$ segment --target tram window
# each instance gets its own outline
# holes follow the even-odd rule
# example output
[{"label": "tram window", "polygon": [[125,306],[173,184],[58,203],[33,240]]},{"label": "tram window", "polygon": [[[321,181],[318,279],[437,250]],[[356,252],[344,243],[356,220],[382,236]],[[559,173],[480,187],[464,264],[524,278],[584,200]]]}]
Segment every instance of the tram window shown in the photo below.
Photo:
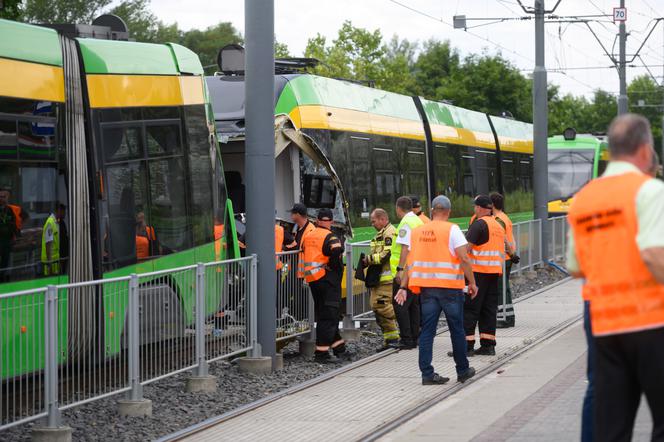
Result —
[{"label": "tram window", "polygon": [[180,119],[179,107],[147,107],[143,109],[143,120],[164,119]]},{"label": "tram window", "polygon": [[154,126],[150,125],[146,127],[147,137],[147,148],[149,156],[178,155],[182,153],[182,146],[180,136],[179,125],[158,125]]},{"label": "tram window", "polygon": [[105,240],[110,250],[105,250],[105,255],[111,268],[121,267],[136,262],[135,238],[136,234],[136,215],[142,211],[146,217],[146,224],[151,226],[151,220],[147,202],[146,173],[144,165],[140,161],[114,166],[106,167],[107,188],[109,211],[109,220],[108,225],[103,227],[108,229]]},{"label": "tram window", "polygon": [[304,176],[304,203],[307,207],[320,208],[335,208],[336,192],[336,188],[331,178],[326,176],[317,176],[308,174]]},{"label": "tram window", "polygon": [[0,120],[0,159],[17,159],[17,136],[16,121],[4,121]]},{"label": "tram window", "polygon": [[19,155],[22,159],[41,160],[55,160],[56,150],[54,144],[55,126],[55,122],[22,121],[18,123],[18,143]]},{"label": "tram window", "polygon": [[[65,185],[64,165],[57,162],[64,157],[58,154],[57,129],[53,118],[35,118],[35,117],[55,115],[52,103],[21,100],[0,99],[3,111],[19,111],[20,115],[0,121],[0,283],[38,278],[45,275],[45,267],[42,261],[42,247],[46,240],[43,235],[43,227],[50,215],[57,212],[59,204],[67,205],[67,193]],[[66,261],[68,253],[68,242],[66,222],[64,217],[60,223],[59,258],[50,269],[49,277],[66,274]]]},{"label": "tram window", "polygon": [[477,193],[475,187],[474,179],[475,167],[475,156],[466,153],[462,153],[461,158],[461,174],[463,186],[463,192],[465,195],[472,196]]},{"label": "tram window", "polygon": [[104,154],[107,162],[113,162],[138,158],[143,156],[143,152],[141,140],[141,131],[140,127],[108,127],[103,129],[102,133]]},{"label": "tram window", "polygon": [[160,241],[166,253],[185,249],[191,246],[189,233],[191,229],[187,217],[187,212],[185,204],[185,184],[182,160],[177,157],[163,160],[153,160],[148,163],[149,171],[150,211],[151,219],[155,229],[160,234]]},{"label": "tram window", "polygon": [[[213,194],[212,183],[214,170],[212,166],[210,155],[210,145],[208,137],[208,129],[206,123],[205,110],[203,106],[191,106],[185,110],[186,135],[189,148],[189,172],[191,187],[190,203],[194,245],[200,245],[210,242],[213,238]],[[226,201],[220,201],[219,206],[224,207]]]},{"label": "tram window", "polygon": [[111,122],[130,121],[134,121],[141,120],[140,108],[113,108],[109,109],[103,109],[99,111],[100,119],[101,122]]}]

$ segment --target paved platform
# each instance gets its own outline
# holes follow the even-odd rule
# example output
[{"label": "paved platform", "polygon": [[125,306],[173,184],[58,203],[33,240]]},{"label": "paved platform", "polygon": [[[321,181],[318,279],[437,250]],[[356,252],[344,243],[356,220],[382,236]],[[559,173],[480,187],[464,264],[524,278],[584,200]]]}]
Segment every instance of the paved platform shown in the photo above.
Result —
[{"label": "paved platform", "polygon": [[[445,355],[451,348],[449,335],[445,332],[434,340],[434,364],[438,372],[454,379],[445,386],[422,386],[417,363],[417,351],[403,351],[392,354],[321,383],[276,400],[260,408],[250,411],[191,435],[183,440],[200,441],[232,440],[237,441],[290,440],[295,441],[358,440],[369,435],[413,409],[457,386],[452,359]],[[486,370],[493,363],[525,348],[559,327],[573,322],[581,317],[580,284],[576,281],[568,281],[553,288],[523,300],[515,304],[517,327],[498,331],[497,355],[493,357],[474,357],[470,363],[479,371]],[[482,381],[470,383],[463,390],[473,387]]]},{"label": "paved platform", "polygon": [[[381,439],[383,441],[467,441],[482,442],[511,441],[515,442],[538,441],[577,441],[580,437],[582,400],[585,392],[586,346],[582,323],[580,322],[565,332],[528,351],[497,371],[444,400]],[[635,428],[634,441],[649,441],[652,424],[647,406],[643,400]]]}]

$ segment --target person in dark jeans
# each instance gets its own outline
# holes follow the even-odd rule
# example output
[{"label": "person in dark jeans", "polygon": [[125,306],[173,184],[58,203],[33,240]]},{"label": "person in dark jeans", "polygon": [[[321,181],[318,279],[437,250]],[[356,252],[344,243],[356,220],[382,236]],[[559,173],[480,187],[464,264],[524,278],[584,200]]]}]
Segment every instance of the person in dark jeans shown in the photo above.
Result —
[{"label": "person in dark jeans", "polygon": [[458,382],[464,382],[475,374],[475,370],[469,366],[466,350],[463,313],[465,300],[463,290],[465,283],[464,275],[468,282],[468,292],[471,297],[476,297],[477,290],[470,260],[467,251],[467,242],[458,225],[448,222],[451,206],[450,200],[442,195],[435,198],[432,203],[432,221],[413,229],[407,263],[407,268],[396,296],[395,301],[402,305],[409,295],[407,289],[421,297],[421,331],[419,337],[419,365],[422,375],[422,385],[438,385],[447,383],[450,379],[436,374],[432,365],[432,348],[441,311],[445,314],[451,337]]},{"label": "person in dark jeans", "polygon": [[594,366],[595,350],[591,327],[590,310],[590,305],[589,301],[584,301],[584,328],[588,347],[587,354],[587,368],[586,373],[588,382],[583,402],[582,417],[581,442],[593,442],[593,422],[594,388]]}]

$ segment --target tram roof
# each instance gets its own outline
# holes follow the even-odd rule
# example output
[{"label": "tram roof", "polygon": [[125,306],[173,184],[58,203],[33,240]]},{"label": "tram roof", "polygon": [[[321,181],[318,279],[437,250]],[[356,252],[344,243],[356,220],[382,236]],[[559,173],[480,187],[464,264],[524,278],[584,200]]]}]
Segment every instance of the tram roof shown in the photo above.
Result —
[{"label": "tram roof", "polygon": [[21,23],[3,19],[0,19],[0,57],[35,63],[62,67],[63,63],[58,34],[55,30],[43,27]]}]

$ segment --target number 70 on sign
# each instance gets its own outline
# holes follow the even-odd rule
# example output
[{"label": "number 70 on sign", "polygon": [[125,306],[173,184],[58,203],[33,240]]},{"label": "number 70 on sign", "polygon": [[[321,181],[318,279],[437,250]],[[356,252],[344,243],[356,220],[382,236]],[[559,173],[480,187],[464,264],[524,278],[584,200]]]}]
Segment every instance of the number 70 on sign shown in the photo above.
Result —
[{"label": "number 70 on sign", "polygon": [[622,22],[626,21],[627,9],[628,8],[613,8],[613,21],[616,22]]}]

